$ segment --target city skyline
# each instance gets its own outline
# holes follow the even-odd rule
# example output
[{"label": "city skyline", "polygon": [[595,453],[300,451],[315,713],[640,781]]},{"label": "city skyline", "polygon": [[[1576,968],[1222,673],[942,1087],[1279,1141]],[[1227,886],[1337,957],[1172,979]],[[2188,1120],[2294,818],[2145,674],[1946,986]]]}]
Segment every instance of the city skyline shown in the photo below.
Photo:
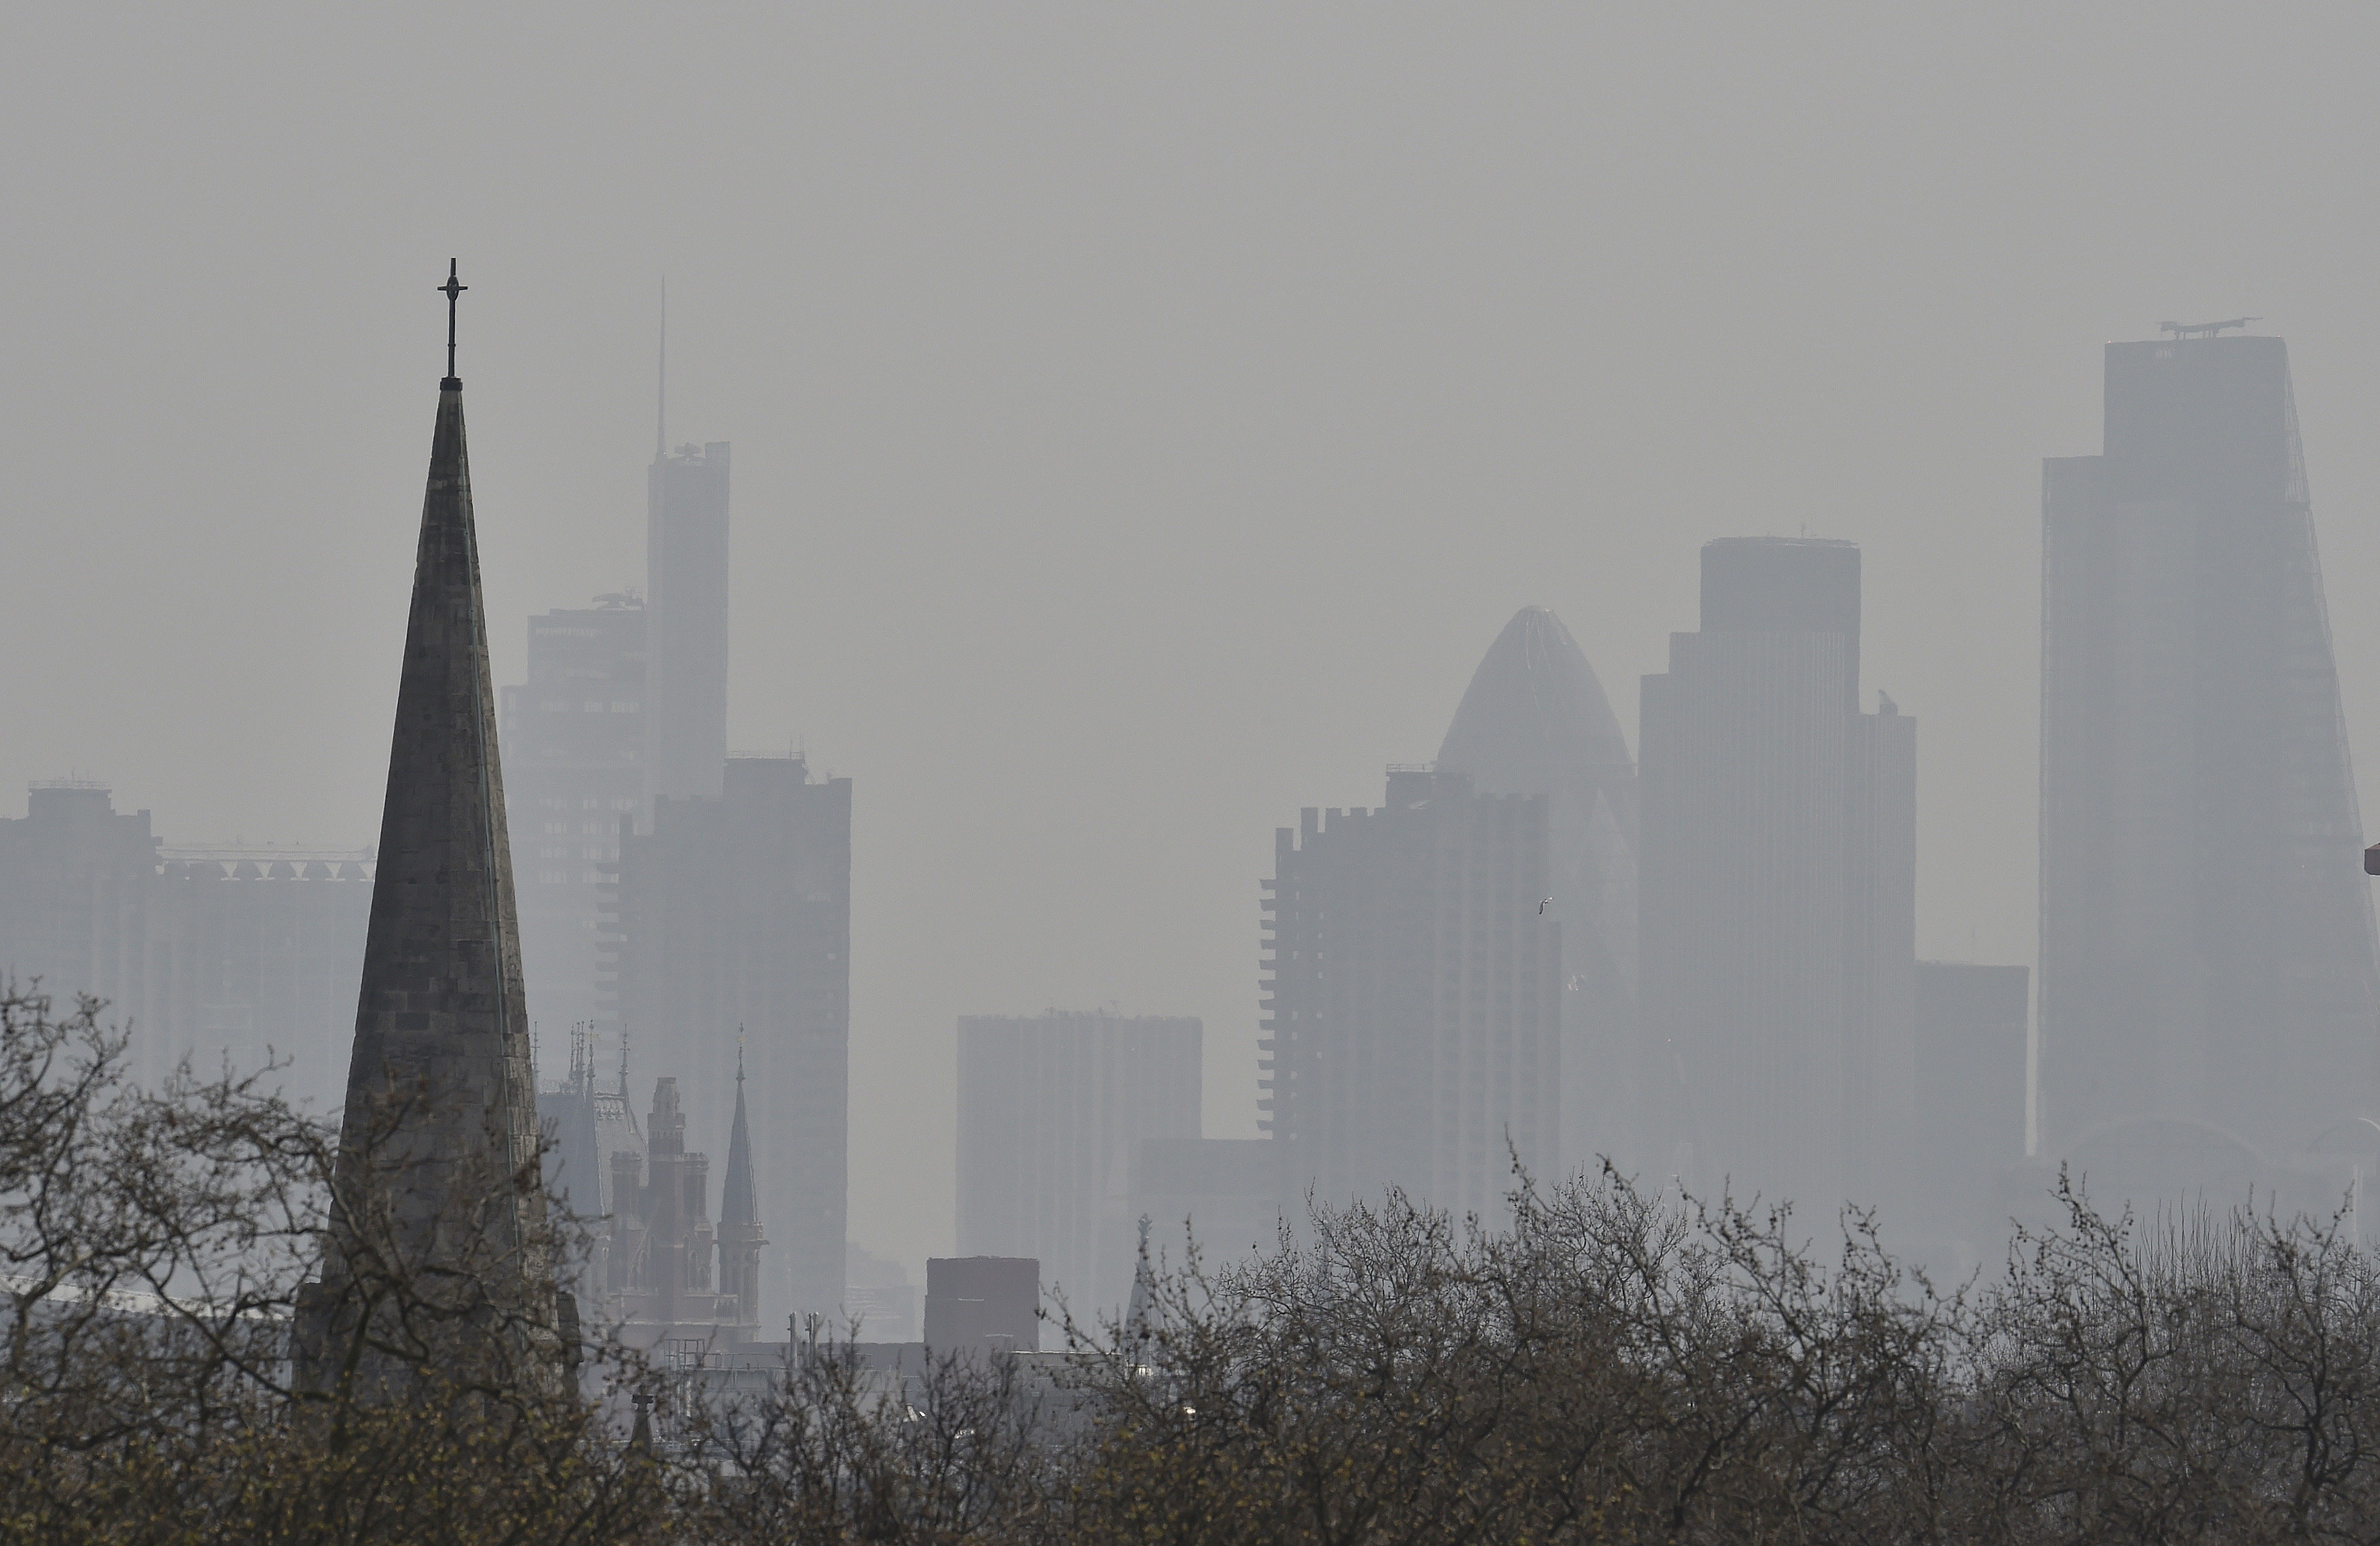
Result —
[{"label": "city skyline", "polygon": [[[2380,407],[2368,189],[2377,108],[2353,67],[2380,24],[2345,12],[2203,16],[2170,29],[2076,11],[1750,18],[1715,36],[1680,13],[1348,21],[1348,13],[1110,17],[752,14],[696,36],[599,5],[562,48],[525,18],[475,18],[469,49],[415,19],[35,16],[11,68],[9,175],[38,219],[0,260],[16,356],[0,430],[17,518],[0,594],[0,815],[27,782],[84,769],[175,847],[266,839],[352,852],[372,843],[419,450],[413,377],[425,292],[459,251],[480,310],[470,381],[495,682],[527,682],[525,620],[618,590],[641,570],[653,435],[653,291],[669,275],[671,440],[734,444],[730,747],[804,750],[815,771],[853,776],[852,1205],[918,1221],[868,1245],[916,1262],[948,1245],[954,1016],[1104,1004],[1203,1020],[1209,1131],[1254,1133],[1253,883],[1298,806],[1375,804],[1381,765],[1430,759],[1486,645],[1524,604],[1556,611],[1599,674],[1633,746],[1634,686],[1694,616],[1693,548],[1713,536],[1808,533],[1858,542],[1868,563],[1864,676],[1925,724],[1918,953],[2014,964],[2035,955],[2039,459],[2100,448],[2102,342],[2241,314],[2289,341],[2363,809],[2380,798],[2380,618],[2357,579],[2380,566],[2380,464],[2362,443]],[[535,1012],[552,1069],[568,1018]]]}]

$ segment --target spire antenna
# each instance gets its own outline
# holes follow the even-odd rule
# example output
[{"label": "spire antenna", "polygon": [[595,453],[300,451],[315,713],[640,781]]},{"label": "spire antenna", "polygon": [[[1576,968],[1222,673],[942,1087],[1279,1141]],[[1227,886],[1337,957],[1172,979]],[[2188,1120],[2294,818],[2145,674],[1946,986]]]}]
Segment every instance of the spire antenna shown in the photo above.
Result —
[{"label": "spire antenna", "polygon": [[456,275],[456,260],[450,257],[450,274],[444,284],[432,287],[447,296],[449,307],[447,350],[448,356],[446,376],[441,384],[443,390],[458,390],[461,384],[455,369],[456,332],[456,308],[459,296],[468,287],[460,284]]}]

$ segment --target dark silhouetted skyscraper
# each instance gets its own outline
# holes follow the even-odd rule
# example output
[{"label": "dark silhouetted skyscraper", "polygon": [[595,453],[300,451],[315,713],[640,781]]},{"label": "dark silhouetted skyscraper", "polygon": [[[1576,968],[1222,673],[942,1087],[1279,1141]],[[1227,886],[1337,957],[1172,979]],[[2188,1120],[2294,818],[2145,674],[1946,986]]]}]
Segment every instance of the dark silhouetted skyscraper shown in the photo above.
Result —
[{"label": "dark silhouetted skyscraper", "polygon": [[2043,1142],[2057,1153],[2107,1123],[2154,1117],[2209,1123],[2272,1154],[2303,1151],[2333,1123],[2374,1113],[2380,1073],[2380,983],[2360,829],[2284,342],[2269,337],[2182,336],[2106,345],[2104,454],[2045,462],[2039,1096]]},{"label": "dark silhouetted skyscraper", "polygon": [[1645,1164],[1701,1188],[1791,1199],[1823,1218],[1846,1197],[1887,1204],[1900,1202],[1911,1114],[1914,863],[1914,723],[1887,703],[1876,716],[1859,713],[1860,551],[1850,543],[1802,538],[1716,540],[1702,550],[1702,630],[1671,635],[1670,670],[1643,681],[1640,963],[1645,1016]]}]

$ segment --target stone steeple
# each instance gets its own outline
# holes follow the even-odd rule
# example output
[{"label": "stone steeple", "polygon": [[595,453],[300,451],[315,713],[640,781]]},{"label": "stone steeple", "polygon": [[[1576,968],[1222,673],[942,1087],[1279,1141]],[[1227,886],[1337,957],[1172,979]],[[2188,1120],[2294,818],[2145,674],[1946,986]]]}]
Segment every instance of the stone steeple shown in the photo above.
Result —
[{"label": "stone steeple", "polygon": [[[546,1226],[531,1061],[459,379],[454,373],[453,305],[463,287],[449,274],[449,375],[441,382],[400,681],[323,1278],[300,1309],[300,1357],[318,1386],[334,1382],[343,1367],[388,1383],[403,1369],[439,1360],[451,1336],[485,1347],[553,1354],[576,1307],[557,1294]],[[392,1295],[417,1302],[402,1320],[361,1311]]]},{"label": "stone steeple", "polygon": [[739,1050],[735,1103],[719,1226],[720,1288],[722,1300],[733,1298],[732,1312],[724,1302],[721,1306],[722,1321],[731,1313],[735,1326],[752,1328],[759,1326],[759,1267],[763,1238],[753,1171],[741,1055]]}]

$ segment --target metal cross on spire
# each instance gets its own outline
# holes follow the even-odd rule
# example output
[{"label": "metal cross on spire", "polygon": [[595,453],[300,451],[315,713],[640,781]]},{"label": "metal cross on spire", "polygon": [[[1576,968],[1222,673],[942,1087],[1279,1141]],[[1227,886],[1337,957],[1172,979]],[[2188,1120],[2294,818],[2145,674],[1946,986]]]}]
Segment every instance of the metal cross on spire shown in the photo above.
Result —
[{"label": "metal cross on spire", "polygon": [[459,295],[468,288],[460,284],[456,275],[456,260],[450,258],[450,274],[444,284],[433,287],[447,296],[449,304],[449,321],[447,344],[448,367],[445,379],[442,382],[442,389],[459,389],[460,382],[455,370],[456,326],[456,307]]}]

